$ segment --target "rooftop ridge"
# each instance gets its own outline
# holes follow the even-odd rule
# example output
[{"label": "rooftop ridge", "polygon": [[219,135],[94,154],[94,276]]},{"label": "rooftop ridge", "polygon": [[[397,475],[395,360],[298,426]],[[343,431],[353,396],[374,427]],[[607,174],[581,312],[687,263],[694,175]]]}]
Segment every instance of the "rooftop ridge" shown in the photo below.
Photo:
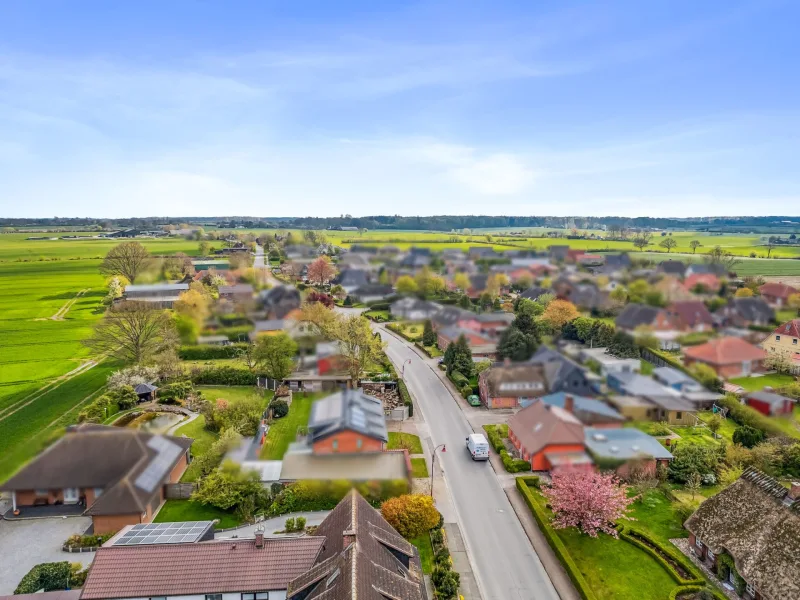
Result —
[{"label": "rooftop ridge", "polygon": [[746,480],[760,488],[764,492],[778,499],[782,499],[790,492],[776,480],[753,467],[748,467],[740,477]]}]

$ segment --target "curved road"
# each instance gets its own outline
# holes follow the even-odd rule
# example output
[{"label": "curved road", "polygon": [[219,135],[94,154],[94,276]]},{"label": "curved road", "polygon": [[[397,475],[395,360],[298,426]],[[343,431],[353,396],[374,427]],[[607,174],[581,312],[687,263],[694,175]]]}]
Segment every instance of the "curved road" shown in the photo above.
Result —
[{"label": "curved road", "polygon": [[425,419],[435,445],[447,444],[447,452],[438,455],[438,462],[442,467],[481,593],[484,600],[558,600],[559,597],[514,512],[489,462],[473,462],[465,450],[465,439],[473,430],[458,405],[437,375],[424,360],[404,343],[385,331],[379,330],[387,345],[387,354],[398,369],[409,358],[411,363],[405,365],[404,379]]}]

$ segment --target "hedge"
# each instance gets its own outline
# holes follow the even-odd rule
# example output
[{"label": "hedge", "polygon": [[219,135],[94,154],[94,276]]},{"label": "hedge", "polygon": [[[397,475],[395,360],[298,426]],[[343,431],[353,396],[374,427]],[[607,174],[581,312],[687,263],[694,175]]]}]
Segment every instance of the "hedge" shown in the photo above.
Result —
[{"label": "hedge", "polygon": [[412,399],[405,383],[403,380],[398,380],[398,389],[400,396],[403,401],[405,406],[408,407],[409,413],[409,417],[413,417],[414,407]]},{"label": "hedge", "polygon": [[202,335],[223,335],[233,342],[237,342],[241,341],[243,337],[247,337],[250,332],[254,330],[252,325],[241,325],[243,326],[224,327],[213,330],[204,331]]},{"label": "hedge", "polygon": [[558,558],[576,589],[583,600],[598,600],[584,578],[567,549],[551,525],[548,516],[531,491],[529,483],[538,488],[539,478],[532,477],[516,477],[516,485],[538,524],[540,529],[551,548]]},{"label": "hedge", "polygon": [[466,385],[471,387],[469,379],[457,370],[453,370],[448,374],[448,378],[452,381],[457,388],[460,389]]},{"label": "hedge", "polygon": [[216,367],[204,369],[192,369],[190,376],[192,382],[197,385],[221,385],[225,386],[240,385],[257,385],[257,375],[249,370],[226,366],[224,367]]},{"label": "hedge", "polygon": [[375,482],[354,482],[346,480],[322,481],[299,481],[284,488],[276,495],[268,511],[269,516],[275,516],[295,512],[305,512],[327,510],[332,510],[353,487],[371,504],[377,507],[387,499],[409,493],[409,485],[406,479]]},{"label": "hedge", "polygon": [[512,457],[506,449],[502,439],[504,436],[501,430],[504,426],[507,436],[507,425],[486,425],[482,427],[486,432],[490,444],[500,456],[502,464],[507,472],[512,473],[518,473],[532,470],[530,462]]},{"label": "hedge", "polygon": [[738,424],[744,426],[749,426],[762,431],[769,436],[778,437],[787,437],[784,431],[771,422],[769,418],[751,407],[746,405],[740,404],[738,400],[729,396],[725,396],[720,401],[723,407],[729,409],[729,416]]},{"label": "hedge", "polygon": [[215,345],[185,345],[180,347],[178,353],[179,358],[183,360],[204,360],[227,359],[236,358],[247,347],[247,343],[236,343],[225,346]]},{"label": "hedge", "polygon": [[[663,566],[678,584],[702,584],[704,581],[703,575],[698,571],[694,564],[686,560],[685,556],[676,551],[665,547],[655,541],[640,530],[625,525],[620,532],[620,537],[626,541],[636,546],[647,553]],[[684,579],[674,568],[669,562],[651,547],[635,537],[637,536],[658,547],[663,553],[667,555],[693,576],[693,579]]]},{"label": "hedge", "polygon": [[22,594],[32,594],[40,590],[48,591],[63,590],[67,588],[70,581],[71,568],[70,563],[66,561],[61,562],[43,563],[34,566],[21,580],[14,592],[15,595]]},{"label": "hedge", "polygon": [[682,600],[678,597],[683,594],[694,593],[705,590],[711,594],[715,600],[728,600],[726,596],[715,590],[709,587],[698,585],[689,585],[675,588],[669,595],[668,600]]}]

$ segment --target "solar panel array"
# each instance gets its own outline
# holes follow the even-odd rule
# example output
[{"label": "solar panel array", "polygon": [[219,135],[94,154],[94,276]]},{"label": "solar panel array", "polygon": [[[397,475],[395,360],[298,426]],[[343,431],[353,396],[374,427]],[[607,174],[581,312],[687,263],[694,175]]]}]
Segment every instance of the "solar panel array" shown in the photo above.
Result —
[{"label": "solar panel array", "polygon": [[158,453],[151,462],[137,478],[135,481],[136,486],[149,492],[153,492],[167,474],[178,457],[184,451],[181,447],[167,439],[161,436],[155,436],[149,440],[147,445]]},{"label": "solar panel array", "polygon": [[193,543],[199,541],[213,525],[213,521],[198,521],[194,522],[156,523],[134,525],[131,529],[113,542],[113,546],[123,546],[182,543]]}]

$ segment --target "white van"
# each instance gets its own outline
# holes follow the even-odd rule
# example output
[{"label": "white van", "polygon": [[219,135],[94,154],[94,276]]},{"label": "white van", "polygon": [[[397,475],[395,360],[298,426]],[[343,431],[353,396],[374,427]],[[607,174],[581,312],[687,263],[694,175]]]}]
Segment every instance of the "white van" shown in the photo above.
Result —
[{"label": "white van", "polygon": [[477,433],[473,433],[466,438],[466,447],[473,460],[489,460],[489,445],[487,440],[483,434]]}]

